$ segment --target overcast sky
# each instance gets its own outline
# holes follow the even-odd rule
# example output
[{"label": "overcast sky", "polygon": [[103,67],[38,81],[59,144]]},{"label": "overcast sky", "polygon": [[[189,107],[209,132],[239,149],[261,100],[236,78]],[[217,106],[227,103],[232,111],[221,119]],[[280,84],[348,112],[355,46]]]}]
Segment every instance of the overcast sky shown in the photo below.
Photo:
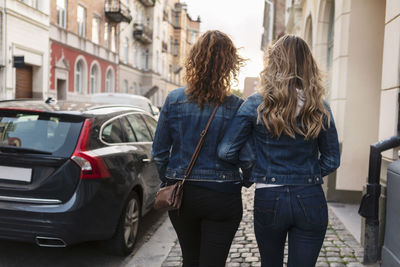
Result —
[{"label": "overcast sky", "polygon": [[180,0],[188,4],[188,12],[194,20],[199,16],[201,17],[201,31],[212,30],[216,29],[227,33],[233,40],[237,47],[241,47],[240,54],[244,57],[249,59],[244,67],[243,67],[239,77],[239,84],[238,88],[243,89],[244,78],[257,76],[261,70],[262,66],[262,58],[263,54],[260,49],[261,43],[261,37],[263,30],[262,25],[264,4],[264,0]]}]

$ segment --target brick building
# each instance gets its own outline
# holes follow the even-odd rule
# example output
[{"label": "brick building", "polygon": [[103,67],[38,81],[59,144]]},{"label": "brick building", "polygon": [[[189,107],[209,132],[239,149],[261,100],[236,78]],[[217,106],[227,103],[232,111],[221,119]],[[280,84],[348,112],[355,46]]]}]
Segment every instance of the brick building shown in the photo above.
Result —
[{"label": "brick building", "polygon": [[88,0],[59,0],[50,2],[50,49],[51,53],[50,68],[50,82],[49,95],[62,99],[81,99],[90,93],[105,92],[116,92],[118,85],[118,72],[119,22],[124,21],[131,21],[128,6],[121,0],[92,1]]}]

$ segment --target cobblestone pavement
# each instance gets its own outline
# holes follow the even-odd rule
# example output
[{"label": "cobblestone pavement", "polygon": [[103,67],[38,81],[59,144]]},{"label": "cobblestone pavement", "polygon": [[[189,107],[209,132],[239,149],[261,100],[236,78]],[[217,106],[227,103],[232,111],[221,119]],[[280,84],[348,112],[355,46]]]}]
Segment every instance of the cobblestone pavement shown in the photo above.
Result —
[{"label": "cobblestone pavement", "polygon": [[[362,263],[363,249],[350,233],[346,230],[344,226],[336,216],[331,209],[329,211],[329,225],[321,252],[316,266],[324,267],[322,266],[338,267],[342,266],[357,267],[365,266]],[[226,266],[231,267],[261,266],[259,253],[253,229],[253,206],[254,186],[248,189],[244,188],[242,192],[243,194],[243,207],[244,209],[243,218],[232,244]],[[182,266],[182,259],[180,247],[177,240],[161,267],[165,267],[174,266],[172,267]],[[285,252],[285,263],[287,255],[287,246]]]}]

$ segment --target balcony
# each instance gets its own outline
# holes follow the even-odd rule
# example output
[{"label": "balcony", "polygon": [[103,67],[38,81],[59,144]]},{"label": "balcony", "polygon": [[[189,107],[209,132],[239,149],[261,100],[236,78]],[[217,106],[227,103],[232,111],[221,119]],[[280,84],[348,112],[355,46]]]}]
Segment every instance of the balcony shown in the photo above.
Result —
[{"label": "balcony", "polygon": [[128,7],[122,3],[121,4],[121,0],[105,0],[105,4],[104,8],[106,17],[111,21],[116,23],[125,22],[130,23],[132,19],[130,15],[130,11]]},{"label": "balcony", "polygon": [[152,29],[142,24],[135,23],[134,25],[133,36],[136,40],[144,44],[148,44],[152,43]]},{"label": "balcony", "polygon": [[166,42],[162,41],[162,53],[167,53],[168,51],[168,44]]},{"label": "balcony", "polygon": [[155,5],[155,1],[157,0],[139,0],[139,2],[141,2],[144,6],[149,7],[153,6]]}]

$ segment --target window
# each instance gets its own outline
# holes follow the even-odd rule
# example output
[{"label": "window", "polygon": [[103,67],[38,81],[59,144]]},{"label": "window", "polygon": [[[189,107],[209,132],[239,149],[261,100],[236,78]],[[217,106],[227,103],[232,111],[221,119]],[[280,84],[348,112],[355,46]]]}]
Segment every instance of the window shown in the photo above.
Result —
[{"label": "window", "polygon": [[128,93],[128,89],[129,85],[128,87],[128,81],[126,80],[124,80],[123,85],[123,93]]},{"label": "window", "polygon": [[170,41],[169,48],[170,53],[172,54],[173,48],[173,39],[174,38],[170,37]]},{"label": "window", "polygon": [[92,41],[97,44],[99,44],[100,28],[100,18],[98,16],[94,16],[92,20]]},{"label": "window", "polygon": [[136,136],[138,142],[151,142],[152,140],[152,138],[148,129],[144,121],[141,116],[136,114],[131,114],[133,115],[128,115],[127,118],[131,125],[133,129]]},{"label": "window", "polygon": [[109,24],[106,22],[104,25],[104,40],[106,48],[109,48]]},{"label": "window", "polygon": [[57,0],[57,23],[60,27],[65,28],[66,28],[67,10],[67,0]]},{"label": "window", "polygon": [[121,123],[127,138],[127,142],[135,142],[137,141],[135,135],[131,126],[129,122],[126,117],[122,117],[124,118],[121,118]]},{"label": "window", "polygon": [[137,67],[137,47],[136,43],[134,43],[133,48],[133,58],[132,63],[133,67]]},{"label": "window", "polygon": [[121,127],[120,121],[121,120],[117,119],[115,120],[114,120],[104,127],[101,136],[101,138],[104,142],[112,144],[113,143],[123,143],[123,135]]},{"label": "window", "polygon": [[134,82],[133,85],[133,93],[135,94],[139,94],[136,82]]},{"label": "window", "polygon": [[[157,125],[157,121],[149,116],[145,115],[143,115],[144,120],[145,120],[149,130],[153,138],[154,138],[155,133]],[[160,93],[159,95],[161,95]]]},{"label": "window", "polygon": [[197,37],[197,32],[195,31],[191,31],[190,38],[190,43],[192,43],[192,44],[196,41]]},{"label": "window", "polygon": [[169,65],[168,82],[169,81],[171,81],[172,77],[172,65]]},{"label": "window", "polygon": [[111,29],[111,50],[114,52],[116,52],[116,38],[115,34],[116,35],[115,27],[114,25]]},{"label": "window", "polygon": [[155,70],[158,74],[159,72],[159,51],[157,51],[156,54],[156,61]]},{"label": "window", "polygon": [[174,48],[174,56],[177,56],[178,54],[178,40],[175,39]]},{"label": "window", "polygon": [[100,91],[99,74],[99,68],[97,64],[93,64],[92,69],[91,67],[90,78],[90,93],[95,93]]},{"label": "window", "polygon": [[175,13],[175,26],[178,27],[179,27],[179,14],[177,13]]},{"label": "window", "polygon": [[149,57],[150,57],[149,53],[149,49],[146,49],[144,55],[145,66],[145,70],[149,70],[150,66],[149,67],[150,63]]},{"label": "window", "polygon": [[84,37],[86,36],[86,10],[83,6],[79,5],[78,4],[77,13],[77,17],[78,31],[78,35]]},{"label": "window", "polygon": [[85,82],[86,70],[86,66],[83,60],[84,59],[79,59],[75,66],[75,92],[78,93],[84,93],[85,91]]},{"label": "window", "polygon": [[126,36],[124,43],[124,63],[126,64],[128,63],[129,49],[129,40]]},{"label": "window", "polygon": [[113,92],[114,90],[114,77],[113,73],[111,69],[108,69],[106,76],[106,84],[105,82],[106,89],[105,87],[106,92]]},{"label": "window", "polygon": [[142,63],[142,48],[139,48],[138,57],[138,68],[141,69],[143,68]]}]

